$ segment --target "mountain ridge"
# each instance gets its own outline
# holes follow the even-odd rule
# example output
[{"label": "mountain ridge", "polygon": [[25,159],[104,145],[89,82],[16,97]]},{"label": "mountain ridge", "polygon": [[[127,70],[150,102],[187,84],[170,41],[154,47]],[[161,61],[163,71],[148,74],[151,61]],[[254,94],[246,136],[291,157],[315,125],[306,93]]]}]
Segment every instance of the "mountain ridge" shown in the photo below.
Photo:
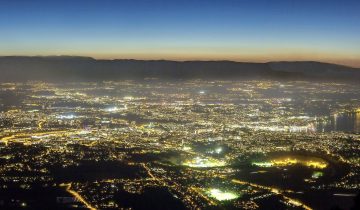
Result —
[{"label": "mountain ridge", "polygon": [[227,60],[189,61],[155,60],[115,59],[108,60],[82,56],[0,56],[0,81],[16,81],[37,80],[84,81],[131,79],[142,79],[150,77],[165,79],[244,79],[252,78],[277,79],[331,80],[356,81],[360,81],[360,68],[349,67],[343,65],[312,61],[279,61],[259,63],[255,62],[240,62]]}]

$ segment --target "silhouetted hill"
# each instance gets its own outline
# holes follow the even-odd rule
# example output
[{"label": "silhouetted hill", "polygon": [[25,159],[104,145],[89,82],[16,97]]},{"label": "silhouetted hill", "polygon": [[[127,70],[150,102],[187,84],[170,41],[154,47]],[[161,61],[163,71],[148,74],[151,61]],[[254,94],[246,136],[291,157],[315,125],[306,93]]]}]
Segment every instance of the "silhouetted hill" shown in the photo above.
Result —
[{"label": "silhouetted hill", "polygon": [[280,62],[258,63],[250,63],[227,61],[187,61],[181,62],[177,61],[157,60],[97,60],[90,57],[62,56],[38,57],[8,56],[0,57],[0,81],[46,80],[50,81],[105,80],[130,79],[141,79],[149,77],[153,77],[167,79],[193,79],[197,78],[208,79],[227,79],[260,78],[295,79],[316,79],[343,80],[356,81],[360,80],[360,69],[332,64],[316,62]]},{"label": "silhouetted hill", "polygon": [[327,77],[334,78],[355,79],[360,80],[360,69],[353,68],[341,65],[325,63],[310,61],[295,61],[293,62],[270,62],[269,64],[271,69],[278,71],[296,73],[300,73],[308,77],[313,77],[320,78],[324,77],[326,79]]}]

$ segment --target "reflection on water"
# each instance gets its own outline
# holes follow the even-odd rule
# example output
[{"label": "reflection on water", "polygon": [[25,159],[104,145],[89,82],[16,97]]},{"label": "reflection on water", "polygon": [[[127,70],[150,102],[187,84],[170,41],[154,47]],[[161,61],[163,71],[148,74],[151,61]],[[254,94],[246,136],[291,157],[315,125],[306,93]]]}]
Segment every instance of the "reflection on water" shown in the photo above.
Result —
[{"label": "reflection on water", "polygon": [[341,131],[345,132],[356,133],[360,133],[360,111],[356,111],[358,112],[352,112],[339,114],[335,114],[331,116],[329,121],[324,123],[319,123],[317,127],[317,130],[321,132]]},{"label": "reflection on water", "polygon": [[355,129],[357,133],[358,131],[359,133],[360,127],[360,112],[359,110],[356,114],[355,127],[354,131]]}]

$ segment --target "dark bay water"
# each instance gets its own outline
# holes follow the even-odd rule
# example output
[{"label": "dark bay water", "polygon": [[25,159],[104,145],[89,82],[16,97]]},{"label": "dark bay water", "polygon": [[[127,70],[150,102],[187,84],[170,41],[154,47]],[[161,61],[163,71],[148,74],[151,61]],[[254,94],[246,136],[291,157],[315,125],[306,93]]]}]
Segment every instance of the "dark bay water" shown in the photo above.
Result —
[{"label": "dark bay water", "polygon": [[347,113],[337,114],[331,116],[328,122],[324,123],[319,123],[316,129],[320,132],[326,132],[337,131],[351,133],[360,133],[360,113],[359,111],[357,112],[351,112]]}]

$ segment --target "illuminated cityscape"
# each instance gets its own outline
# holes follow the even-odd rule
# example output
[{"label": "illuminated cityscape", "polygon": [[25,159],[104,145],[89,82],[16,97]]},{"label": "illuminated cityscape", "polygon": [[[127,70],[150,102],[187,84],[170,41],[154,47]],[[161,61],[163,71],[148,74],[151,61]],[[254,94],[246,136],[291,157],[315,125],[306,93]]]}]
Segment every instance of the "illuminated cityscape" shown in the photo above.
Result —
[{"label": "illuminated cityscape", "polygon": [[[30,207],[34,208],[41,203],[49,208],[126,209],[147,209],[149,204],[155,209],[269,209],[269,205],[276,209],[324,209],[336,206],[350,208],[360,186],[360,88],[359,84],[324,82],[251,80],[247,81],[198,80],[170,81],[152,79],[139,82],[130,80],[116,81],[69,83],[30,82],[22,83],[0,83],[0,160],[2,166],[0,170],[0,207],[11,209]],[[324,208],[324,200],[328,201]]]},{"label": "illuminated cityscape", "polygon": [[360,0],[123,0],[0,0],[0,210],[279,210],[360,210]]}]

